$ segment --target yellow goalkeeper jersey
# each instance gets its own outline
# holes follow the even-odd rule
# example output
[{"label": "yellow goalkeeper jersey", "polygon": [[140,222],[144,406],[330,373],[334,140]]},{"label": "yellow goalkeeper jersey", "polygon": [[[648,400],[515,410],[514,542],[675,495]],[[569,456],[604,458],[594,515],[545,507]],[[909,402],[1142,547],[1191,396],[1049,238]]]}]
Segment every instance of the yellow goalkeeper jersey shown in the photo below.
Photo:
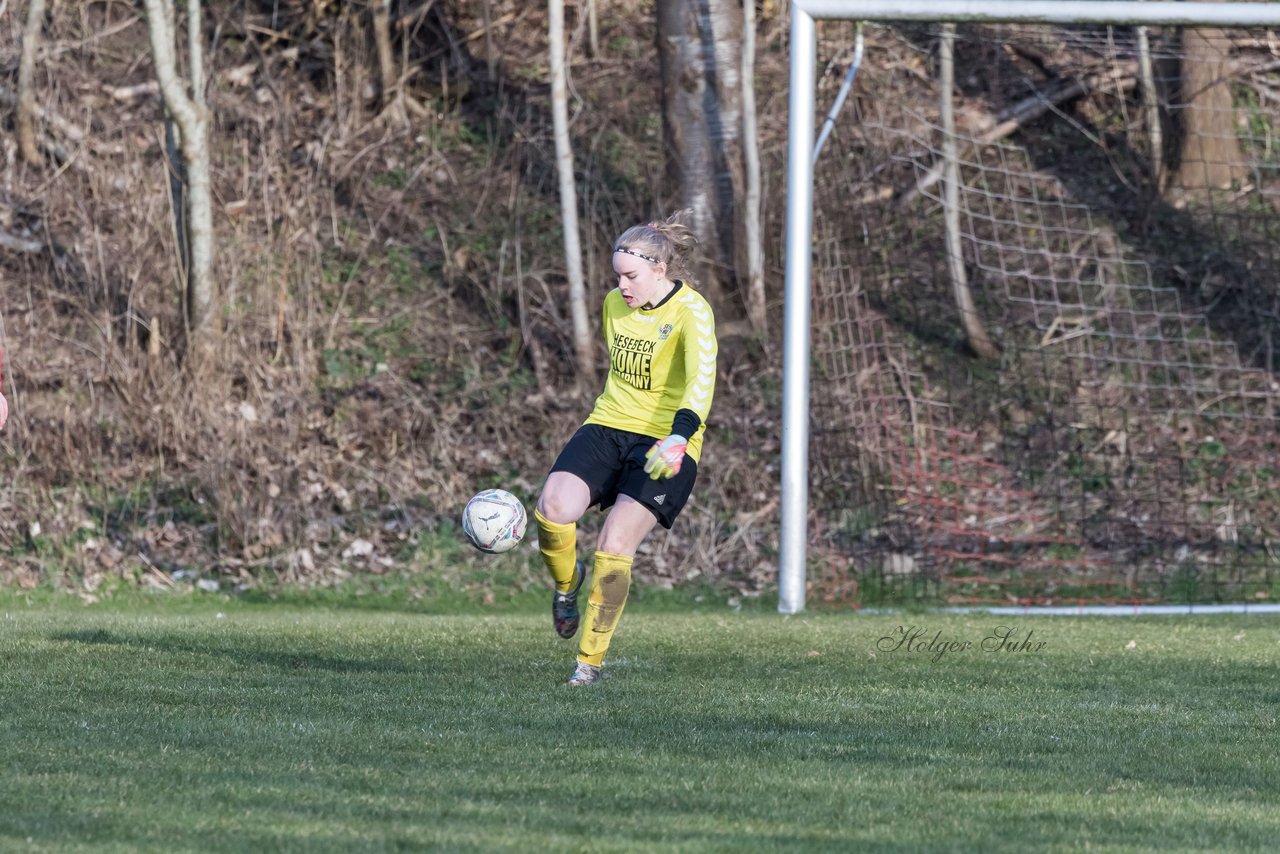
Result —
[{"label": "yellow goalkeeper jersey", "polygon": [[688,439],[687,454],[697,462],[714,393],[718,347],[713,312],[703,296],[679,280],[673,290],[659,305],[650,309],[628,307],[617,288],[606,294],[603,307],[603,329],[610,356],[610,367],[605,386],[586,422],[660,438],[670,435],[676,415],[683,409],[682,424],[697,424]]}]

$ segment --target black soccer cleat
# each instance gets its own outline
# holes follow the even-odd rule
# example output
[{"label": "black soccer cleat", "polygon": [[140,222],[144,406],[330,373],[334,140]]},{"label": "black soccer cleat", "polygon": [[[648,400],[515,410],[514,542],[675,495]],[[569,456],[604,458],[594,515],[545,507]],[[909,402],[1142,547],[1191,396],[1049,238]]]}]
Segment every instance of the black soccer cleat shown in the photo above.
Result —
[{"label": "black soccer cleat", "polygon": [[553,596],[552,610],[554,629],[561,638],[572,638],[577,632],[579,625],[579,611],[577,602],[578,594],[585,578],[585,567],[582,561],[577,561],[575,565],[576,582],[570,591],[563,593],[556,591]]}]

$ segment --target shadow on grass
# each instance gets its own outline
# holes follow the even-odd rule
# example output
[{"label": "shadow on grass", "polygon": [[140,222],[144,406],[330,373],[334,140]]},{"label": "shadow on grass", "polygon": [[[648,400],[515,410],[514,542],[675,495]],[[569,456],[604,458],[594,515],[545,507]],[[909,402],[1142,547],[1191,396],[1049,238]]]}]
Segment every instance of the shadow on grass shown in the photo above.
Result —
[{"label": "shadow on grass", "polygon": [[[436,616],[529,614],[549,611],[552,588],[549,580],[544,588],[525,590],[498,590],[491,598],[485,595],[489,588],[459,589],[434,589],[424,593],[412,591],[408,585],[386,584],[384,589],[370,590],[355,585],[309,589],[250,590],[235,594],[234,601],[257,607],[273,606],[318,607],[344,611],[395,612]],[[654,584],[633,583],[628,601],[631,606],[659,612],[683,612],[707,610],[777,611],[777,593],[771,590],[758,595],[742,596],[729,585],[703,581],[694,581],[668,588]]]},{"label": "shadow on grass", "polygon": [[389,658],[368,659],[335,657],[308,650],[266,650],[257,646],[211,642],[194,643],[191,639],[172,634],[156,636],[131,636],[99,628],[95,629],[55,633],[50,636],[52,640],[89,645],[101,645],[204,655],[221,655],[244,663],[265,665],[285,670],[321,670],[346,673],[421,673],[421,668],[409,667],[401,661]]}]

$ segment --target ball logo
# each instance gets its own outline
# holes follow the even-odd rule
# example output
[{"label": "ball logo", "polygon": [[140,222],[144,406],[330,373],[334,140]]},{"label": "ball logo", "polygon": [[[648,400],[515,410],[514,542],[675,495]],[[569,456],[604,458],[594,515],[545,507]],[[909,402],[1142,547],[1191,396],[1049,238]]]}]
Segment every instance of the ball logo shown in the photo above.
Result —
[{"label": "ball logo", "polygon": [[515,547],[523,538],[527,523],[526,511],[519,499],[507,491],[499,489],[489,489],[478,493],[469,500],[462,514],[463,531],[474,546],[481,551],[494,554],[506,552]]}]

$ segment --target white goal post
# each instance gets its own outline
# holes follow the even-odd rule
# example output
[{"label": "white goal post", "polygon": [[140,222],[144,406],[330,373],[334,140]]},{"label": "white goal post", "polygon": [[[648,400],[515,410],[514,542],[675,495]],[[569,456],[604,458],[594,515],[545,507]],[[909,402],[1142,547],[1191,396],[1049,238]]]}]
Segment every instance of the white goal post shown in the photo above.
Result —
[{"label": "white goal post", "polygon": [[817,20],[882,21],[1195,26],[1204,27],[1280,26],[1280,3],[1234,2],[1181,2],[1129,0],[792,0],[785,261],[784,362],[782,429],[779,582],[779,613],[797,613],[805,608],[808,522],[808,482],[810,423],[811,294],[817,67]]}]

